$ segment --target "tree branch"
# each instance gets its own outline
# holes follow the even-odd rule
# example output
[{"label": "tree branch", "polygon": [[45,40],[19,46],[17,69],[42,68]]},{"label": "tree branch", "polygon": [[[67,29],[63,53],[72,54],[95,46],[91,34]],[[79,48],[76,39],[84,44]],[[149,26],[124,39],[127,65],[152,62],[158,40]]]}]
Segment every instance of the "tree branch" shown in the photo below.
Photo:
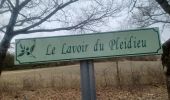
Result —
[{"label": "tree branch", "polygon": [[27,34],[31,33],[44,32],[51,32],[65,30],[70,30],[82,28],[87,25],[92,25],[89,23],[93,22],[91,23],[95,23],[95,22],[100,20],[104,18],[105,17],[107,17],[108,12],[107,12],[102,15],[96,18],[94,18],[92,17],[96,15],[95,14],[91,14],[87,19],[75,25],[67,27],[60,28],[48,29],[38,29],[26,31],[21,31],[19,30],[14,32],[15,35],[20,34]]},{"label": "tree branch", "polygon": [[12,8],[14,9],[14,6],[10,0],[7,0],[7,1]]},{"label": "tree branch", "polygon": [[26,0],[24,1],[17,7],[19,11],[31,1],[32,0]]},{"label": "tree branch", "polygon": [[27,31],[22,31],[24,32],[20,31],[14,31],[15,36],[16,35],[21,34],[26,34],[40,32],[51,32],[64,30],[68,30],[77,29],[81,27],[87,23],[87,20],[84,21],[78,24],[73,26],[60,28],[48,29],[38,29]]},{"label": "tree branch", "polygon": [[4,32],[6,31],[2,30],[8,26],[2,26],[1,28],[0,26],[0,31],[6,33]]},{"label": "tree branch", "polygon": [[0,14],[3,14],[10,11],[11,10],[2,10],[4,11],[0,11]]},{"label": "tree branch", "polygon": [[161,20],[155,19],[151,17],[150,18],[150,19],[158,23],[170,23],[170,21],[166,20]]},{"label": "tree branch", "polygon": [[71,4],[79,0],[71,0],[65,3],[60,5],[49,14],[45,17],[43,18],[38,22],[32,25],[27,27],[20,30],[17,30],[18,33],[22,33],[28,31],[28,30],[37,26],[41,24],[51,17],[52,16],[58,11]]},{"label": "tree branch", "polygon": [[6,0],[2,0],[0,3],[0,10],[2,8]]},{"label": "tree branch", "polygon": [[70,26],[72,27],[65,27],[61,28],[49,29],[40,29],[27,31],[23,33],[20,33],[16,31],[14,33],[16,34],[14,35],[23,34],[35,33],[40,32],[51,32],[64,30],[68,30],[77,29],[79,27],[75,26]]},{"label": "tree branch", "polygon": [[25,23],[26,23],[36,20],[41,19],[41,17],[39,16],[35,17],[26,18],[21,20],[19,20],[17,21],[15,26],[21,26]]},{"label": "tree branch", "polygon": [[16,2],[15,6],[18,7],[19,5],[19,0],[16,0]]},{"label": "tree branch", "polygon": [[129,12],[133,12],[131,11],[135,8],[137,1],[138,0],[133,0],[134,3],[133,4],[129,11]]},{"label": "tree branch", "polygon": [[[16,7],[13,8],[10,18],[9,22],[6,29],[6,34],[11,35],[15,35],[13,34],[12,34],[14,30],[14,27],[16,23],[16,21],[18,17],[18,15],[21,9],[30,1],[32,0],[25,0],[25,1],[20,4],[22,5],[17,6],[19,4],[19,0],[16,1]],[[9,2],[11,1],[10,0],[6,0],[11,4],[9,5],[13,4]]]},{"label": "tree branch", "polygon": [[157,3],[161,6],[164,11],[170,15],[170,6],[167,0],[156,0]]}]

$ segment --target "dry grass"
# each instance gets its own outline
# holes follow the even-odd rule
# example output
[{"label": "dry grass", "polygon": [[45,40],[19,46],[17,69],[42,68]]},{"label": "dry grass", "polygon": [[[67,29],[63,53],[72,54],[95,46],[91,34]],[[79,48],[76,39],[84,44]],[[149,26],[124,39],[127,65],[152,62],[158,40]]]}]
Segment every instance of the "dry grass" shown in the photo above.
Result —
[{"label": "dry grass", "polygon": [[[29,100],[42,100],[40,99],[47,100],[79,100],[80,98],[80,89],[79,91],[80,83],[80,70],[79,65],[73,65],[69,66],[57,67],[49,68],[35,69],[31,70],[15,71],[3,72],[0,81],[0,95],[1,99],[6,100],[13,98],[12,100],[14,99],[18,100],[22,98],[29,98]],[[114,93],[114,92],[116,88],[114,87],[125,87],[129,93],[129,90],[131,94],[135,87],[139,87],[135,89],[137,89],[141,88],[143,92],[144,91],[143,86],[148,85],[157,86],[161,86],[166,83],[165,82],[165,78],[164,76],[162,67],[160,62],[158,61],[122,61],[118,63],[119,67],[119,75],[117,75],[116,63],[114,62],[95,63],[96,86],[98,91],[97,96],[98,94],[99,100],[126,100],[124,99],[110,99],[116,97]],[[159,90],[164,92],[165,94],[166,90],[165,87],[160,89],[159,87],[158,88]],[[107,95],[112,95],[107,99],[101,99],[105,97],[109,97]],[[119,76],[120,82],[118,82],[118,80],[117,76]],[[50,97],[54,95],[57,95],[57,97]],[[148,100],[156,100],[154,99],[146,99]],[[145,100],[145,99],[137,99],[139,100]],[[103,93],[100,93],[102,89]],[[143,94],[138,93],[142,96]],[[123,91],[122,91],[123,93],[127,91]],[[161,99],[156,99],[159,100],[163,100]],[[121,93],[120,89],[119,92]],[[45,92],[46,94],[43,93]]]}]

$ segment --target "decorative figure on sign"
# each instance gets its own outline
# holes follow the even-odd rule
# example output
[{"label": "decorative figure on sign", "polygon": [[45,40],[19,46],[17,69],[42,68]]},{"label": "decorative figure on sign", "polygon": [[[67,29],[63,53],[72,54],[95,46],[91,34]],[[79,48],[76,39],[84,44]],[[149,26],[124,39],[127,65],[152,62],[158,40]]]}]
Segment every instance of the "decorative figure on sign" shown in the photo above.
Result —
[{"label": "decorative figure on sign", "polygon": [[36,58],[32,53],[33,53],[35,47],[36,41],[34,40],[36,39],[32,40],[33,41],[33,45],[29,46],[29,47],[24,45],[24,46],[20,43],[19,45],[21,49],[20,53],[16,56],[19,57],[26,55],[31,57]]}]

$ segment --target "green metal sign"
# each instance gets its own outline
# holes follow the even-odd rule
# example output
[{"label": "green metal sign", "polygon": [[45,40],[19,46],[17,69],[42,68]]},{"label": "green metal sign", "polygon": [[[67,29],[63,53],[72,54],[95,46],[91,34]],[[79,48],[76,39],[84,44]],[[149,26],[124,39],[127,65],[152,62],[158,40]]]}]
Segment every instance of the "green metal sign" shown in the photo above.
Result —
[{"label": "green metal sign", "polygon": [[100,33],[88,34],[81,35],[63,36],[49,37],[39,38],[19,39],[15,40],[16,46],[15,64],[19,64],[38,63],[44,62],[61,61],[74,60],[89,59],[106,58],[116,56],[133,56],[144,55],[161,54],[162,52],[160,40],[159,36],[159,32],[158,28],[146,28],[148,29],[129,30],[125,31],[109,32]]}]

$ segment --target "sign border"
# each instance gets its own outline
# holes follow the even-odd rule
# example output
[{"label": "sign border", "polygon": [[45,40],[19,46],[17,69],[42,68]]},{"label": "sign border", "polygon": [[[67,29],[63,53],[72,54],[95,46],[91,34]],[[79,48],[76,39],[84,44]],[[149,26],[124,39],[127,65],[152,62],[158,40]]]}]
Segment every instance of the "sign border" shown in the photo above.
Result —
[{"label": "sign border", "polygon": [[[96,59],[112,58],[113,57],[120,57],[125,56],[123,57],[132,56],[139,56],[154,55],[161,55],[159,54],[158,53],[160,49],[161,51],[162,46],[161,45],[160,39],[159,28],[157,27],[152,27],[154,28],[150,28],[134,29],[130,30],[114,31],[94,33],[83,34],[73,35],[57,36],[45,37],[41,37],[31,38],[17,39],[15,40],[16,44],[15,42],[15,60],[19,62],[18,63],[17,65],[29,64],[42,63],[58,62],[63,61],[72,61],[77,60]],[[115,33],[120,34],[117,32],[123,32],[136,31],[147,30],[151,30],[151,29],[157,33],[157,37],[159,41],[159,48],[154,52],[143,53],[131,54],[119,55],[103,56],[97,57],[93,57],[77,58],[69,59],[53,60],[40,61],[32,62],[23,62],[23,63],[18,60],[16,55],[17,55],[16,49],[17,51],[17,45],[20,41],[21,40],[36,39],[52,38],[66,37],[79,36],[89,35],[102,34],[107,34],[105,33],[112,34],[117,34]]]}]

